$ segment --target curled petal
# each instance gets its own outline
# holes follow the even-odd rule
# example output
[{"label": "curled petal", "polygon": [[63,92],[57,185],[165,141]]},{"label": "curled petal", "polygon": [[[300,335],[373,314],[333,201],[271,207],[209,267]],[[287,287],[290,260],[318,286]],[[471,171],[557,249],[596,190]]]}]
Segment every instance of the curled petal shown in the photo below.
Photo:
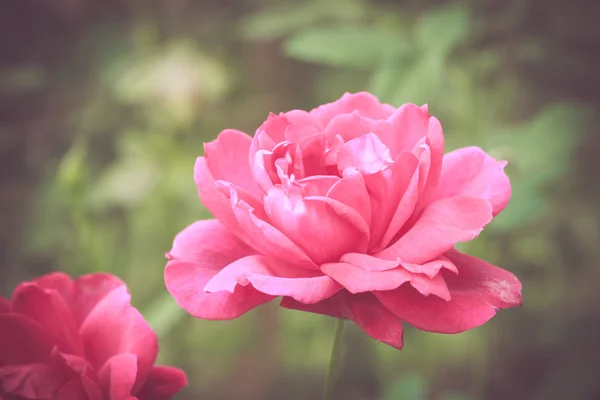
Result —
[{"label": "curled petal", "polygon": [[114,356],[107,360],[107,361],[101,369],[98,374],[99,379],[101,386],[108,389],[109,400],[133,400],[137,398],[131,396],[136,379],[137,369],[137,358],[134,354],[126,353],[122,353]]},{"label": "curled petal", "polygon": [[380,103],[376,97],[367,92],[360,92],[354,94],[346,93],[339,99],[333,102],[318,107],[310,111],[310,114],[318,120],[323,126],[327,126],[330,121],[336,116],[342,114],[349,114],[357,110],[362,116],[376,120],[388,118],[395,110],[393,106]]},{"label": "curled petal", "polygon": [[203,290],[207,282],[226,266],[239,259],[251,255],[255,252],[238,238],[230,233],[217,220],[207,220],[196,222],[178,234],[174,241],[173,248],[168,254],[171,259],[165,269],[165,282],[168,290],[180,306],[195,317],[207,319],[233,319],[255,307],[271,300],[273,296],[268,296],[258,291],[251,286],[236,288],[234,293],[224,292],[208,293]]},{"label": "curled petal", "polygon": [[280,186],[275,186],[265,197],[265,209],[274,227],[283,233],[301,248],[317,265],[325,262],[338,260],[344,253],[354,250],[364,251],[368,242],[368,226],[356,226],[365,222],[357,212],[345,205],[332,199],[320,197],[311,197],[303,198],[301,192],[292,188],[288,192]]},{"label": "curled petal", "polygon": [[403,345],[403,332],[402,321],[379,303],[379,301],[370,293],[355,294],[353,295],[345,291],[342,291],[332,297],[315,304],[305,304],[298,302],[293,299],[288,297],[284,297],[281,302],[281,307],[332,316],[338,318],[350,319],[355,323],[368,335],[373,338],[396,348],[401,349]]},{"label": "curled petal", "polygon": [[115,276],[104,273],[93,273],[76,278],[73,282],[73,295],[70,307],[77,325],[79,327],[93,308],[105,297],[116,288],[124,286],[124,282]]},{"label": "curled petal", "polygon": [[404,285],[394,291],[375,292],[376,297],[393,313],[410,324],[420,329],[433,332],[446,333],[456,333],[471,329],[481,325],[494,316],[498,309],[521,305],[521,284],[513,274],[473,257],[452,250],[445,255],[456,265],[459,272],[456,276],[449,274],[445,275],[451,298],[449,302],[434,296],[425,297],[409,285]]},{"label": "curled petal", "polygon": [[249,284],[261,292],[273,296],[289,296],[300,302],[309,304],[315,303],[331,296],[340,290],[341,286],[329,277],[308,269],[293,267],[285,261],[262,256],[249,256],[234,262],[223,269],[207,283],[205,290],[211,293],[225,291],[233,293],[238,285],[245,286]]},{"label": "curled petal", "polygon": [[113,290],[99,302],[89,314],[79,329],[86,353],[86,358],[98,371],[111,357],[130,352],[137,360],[137,376],[133,391],[139,389],[147,377],[156,359],[158,351],[157,339],[155,334],[139,312],[131,306],[129,293],[124,285]]},{"label": "curled petal", "polygon": [[369,271],[348,263],[331,263],[322,265],[321,270],[338,282],[352,294],[377,291],[387,291],[395,289],[408,282],[422,294],[426,296],[433,294],[446,300],[450,300],[450,295],[443,277],[440,274],[430,278],[425,275],[412,273],[400,267],[392,269],[380,271]]},{"label": "curled petal", "polygon": [[59,350],[73,354],[82,354],[83,350],[79,337],[77,327],[69,309],[63,298],[57,291],[49,289],[43,289],[37,286],[36,283],[22,283],[17,288],[13,296],[12,307],[11,312],[23,315],[36,321],[53,337],[53,342],[57,345]]},{"label": "curled petal", "polygon": [[155,366],[152,370],[148,379],[136,397],[140,400],[169,400],[178,392],[188,384],[186,374],[181,370],[176,368],[164,366]]},{"label": "curled petal", "polygon": [[426,105],[421,107],[409,103],[403,105],[393,112],[387,120],[391,126],[391,129],[380,134],[382,141],[390,148],[391,154],[396,155],[403,151],[412,151],[415,146],[428,134],[429,128],[429,120],[430,116]]},{"label": "curled petal", "polygon": [[488,155],[481,149],[477,147],[467,147],[450,152],[444,156],[439,184],[434,199],[441,199],[456,196],[465,196],[486,199],[492,204],[494,215],[498,214],[508,204],[511,194],[511,186],[508,178],[504,171],[506,161],[497,161]]},{"label": "curled petal", "polygon": [[381,132],[385,132],[391,129],[390,124],[384,120],[375,120],[362,116],[358,111],[354,111],[348,114],[341,114],[334,117],[331,120],[324,131],[324,134],[329,141],[332,142],[339,136],[346,142],[350,141],[364,135],[371,133],[376,135]]},{"label": "curled petal", "polygon": [[400,265],[400,261],[393,261],[381,259],[367,254],[357,253],[347,253],[342,256],[341,261],[343,262],[352,264],[361,268],[367,271],[382,271],[391,269],[395,268]]},{"label": "curled petal", "polygon": [[338,180],[327,192],[326,197],[333,199],[350,207],[358,213],[363,219],[368,227],[371,223],[371,216],[372,212],[370,199],[363,176],[356,170],[349,168],[343,171],[343,178]]},{"label": "curled petal", "polygon": [[244,133],[233,129],[228,129],[221,132],[216,140],[205,144],[205,155],[206,163],[213,177],[217,180],[229,182],[258,198],[262,197],[262,193],[254,182],[252,173],[250,168],[249,155],[252,138]]},{"label": "curled petal", "polygon": [[390,260],[399,260],[414,264],[425,263],[437,257],[454,246],[457,242],[470,240],[476,237],[482,230],[485,225],[492,220],[491,205],[485,200],[466,197],[452,197],[435,202],[428,206],[423,212],[414,226],[404,235],[388,248],[375,255],[377,257]]}]

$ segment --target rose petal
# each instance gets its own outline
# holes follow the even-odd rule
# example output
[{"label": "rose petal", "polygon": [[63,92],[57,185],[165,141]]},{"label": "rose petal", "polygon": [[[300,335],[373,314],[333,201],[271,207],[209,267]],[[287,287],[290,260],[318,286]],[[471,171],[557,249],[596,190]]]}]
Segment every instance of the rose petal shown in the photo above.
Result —
[{"label": "rose petal", "polygon": [[68,383],[64,385],[54,398],[54,400],[69,400],[78,399],[103,400],[102,397],[94,399],[91,397],[89,397],[82,384],[80,379],[71,379]]},{"label": "rose petal", "polygon": [[82,324],[80,332],[86,353],[86,359],[98,370],[112,357],[124,353],[132,353],[137,359],[137,379],[133,391],[138,390],[146,379],[156,359],[158,348],[157,339],[155,334],[139,312],[130,304],[130,296],[125,285],[113,290],[99,302],[89,314]]},{"label": "rose petal", "polygon": [[324,131],[324,134],[328,141],[333,142],[338,135],[346,142],[350,141],[366,134],[371,133],[377,135],[380,133],[385,132],[391,129],[391,125],[385,120],[375,120],[362,116],[359,111],[354,111],[348,114],[341,114],[334,117],[331,120]]},{"label": "rose petal", "polygon": [[424,263],[436,258],[440,255],[454,246],[457,242],[470,240],[476,237],[482,230],[485,225],[492,220],[491,205],[485,200],[466,197],[454,197],[440,200],[428,206],[421,215],[415,225],[403,236],[388,248],[375,255],[379,258],[391,260],[400,260],[415,264]]},{"label": "rose petal", "polygon": [[429,116],[427,105],[420,107],[414,104],[409,103],[401,105],[388,119],[391,129],[381,133],[380,137],[390,150],[393,157],[403,151],[411,152],[420,140],[428,135],[430,114]]},{"label": "rose petal", "polygon": [[494,316],[498,309],[516,306],[522,304],[521,291],[521,284],[513,274],[474,257],[453,250],[445,254],[457,267],[459,272],[456,276],[449,274],[445,276],[452,300],[446,301],[434,296],[424,297],[409,285],[403,285],[398,289],[391,291],[373,293],[391,312],[417,328],[431,332],[448,333],[457,333],[480,326]]},{"label": "rose petal", "polygon": [[344,318],[349,319],[356,323],[366,334],[375,339],[383,342],[396,348],[401,349],[403,345],[403,330],[401,320],[380,304],[378,300],[370,293],[365,293],[352,295],[345,291],[342,291],[332,297],[315,304],[305,304],[298,302],[291,298],[285,296],[282,300],[281,307],[332,316],[338,318]]},{"label": "rose petal", "polygon": [[508,178],[504,171],[506,161],[497,161],[488,155],[481,149],[477,147],[467,147],[450,152],[444,156],[439,184],[434,199],[442,199],[447,197],[460,196],[476,197],[488,200],[493,205],[493,214],[495,215],[502,211],[509,202],[511,194],[511,186]]},{"label": "rose petal", "polygon": [[79,337],[77,327],[70,311],[63,298],[56,290],[39,288],[35,283],[22,283],[16,289],[13,296],[12,307],[11,312],[23,315],[36,321],[53,337],[53,341],[57,346],[60,351],[75,354],[83,354],[83,349]]},{"label": "rose petal", "polygon": [[252,138],[244,133],[233,129],[228,129],[221,132],[216,140],[205,144],[205,156],[206,164],[215,180],[222,180],[233,184],[258,198],[262,197],[262,191],[255,185],[249,162],[249,155]]},{"label": "rose petal", "polygon": [[137,370],[137,358],[134,354],[126,353],[121,353],[109,358],[99,372],[99,381],[102,387],[106,388],[110,400],[122,400],[135,399],[132,395],[134,385],[136,380]]},{"label": "rose petal", "polygon": [[334,200],[320,197],[312,197],[302,198],[300,191],[290,188],[286,190],[280,186],[276,186],[265,195],[265,209],[274,226],[296,244],[318,265],[324,262],[337,261],[345,253],[353,250],[364,251],[368,242],[368,226],[358,227],[362,218],[352,209]]},{"label": "rose petal", "polygon": [[113,290],[124,285],[123,281],[114,275],[103,273],[93,273],[76,278],[73,283],[73,296],[70,306],[77,325],[80,326],[93,308],[105,297]]},{"label": "rose petal", "polygon": [[358,253],[347,253],[342,256],[341,261],[355,265],[367,271],[382,271],[392,269],[397,267],[400,263],[399,261],[395,261],[385,260],[366,254]]},{"label": "rose petal", "polygon": [[73,281],[69,275],[62,272],[53,272],[42,276],[32,281],[38,287],[45,289],[51,289],[56,291],[62,296],[64,300],[68,305],[72,303],[73,291]]},{"label": "rose petal", "polygon": [[0,297],[0,314],[7,313],[10,311],[11,305],[10,301],[1,296]]},{"label": "rose petal", "polygon": [[263,293],[273,296],[288,296],[303,303],[315,303],[331,296],[340,290],[341,286],[330,278],[315,271],[295,267],[282,260],[278,260],[265,256],[256,255],[243,258],[236,261],[226,267],[218,273],[207,283],[205,290],[212,293],[222,291],[233,293],[238,285],[245,286],[249,284]]},{"label": "rose petal", "polygon": [[347,263],[331,263],[322,265],[321,270],[340,284],[352,294],[376,291],[387,291],[395,289],[408,282],[422,294],[427,295],[433,294],[446,300],[450,300],[450,294],[443,278],[440,274],[430,278],[425,275],[412,273],[400,267],[392,269],[380,271],[368,271],[354,265]]},{"label": "rose petal", "polygon": [[0,383],[4,391],[11,394],[29,399],[52,399],[57,393],[64,383],[64,377],[59,371],[45,364],[35,363],[34,364],[8,365],[0,367]]},{"label": "rose petal", "polygon": [[276,228],[274,223],[269,223],[255,215],[255,210],[243,201],[236,201],[232,198],[232,204],[237,219],[249,239],[248,243],[255,249],[254,253],[258,252],[275,258],[287,260],[292,264],[310,269],[319,269],[303,249],[289,237],[280,230]]},{"label": "rose petal", "polygon": [[455,265],[449,260],[444,258],[439,258],[441,259],[422,264],[415,264],[404,262],[401,263],[401,266],[405,269],[411,272],[420,274],[424,274],[431,278],[435,277],[439,272],[442,267],[457,274],[458,271]]},{"label": "rose petal", "polygon": [[19,314],[2,314],[0,317],[0,366],[15,364],[41,363],[49,361],[52,347],[53,347],[52,338],[48,331],[43,328],[39,323],[29,318]]},{"label": "rose petal", "polygon": [[164,366],[155,366],[152,370],[148,379],[140,391],[137,395],[138,400],[169,400],[178,392],[188,384],[186,374],[181,370],[176,368]]},{"label": "rose petal", "polygon": [[310,111],[310,115],[316,118],[323,126],[327,126],[330,121],[336,116],[342,114],[349,114],[357,110],[362,116],[376,120],[388,118],[395,110],[393,106],[380,103],[376,97],[367,92],[360,92],[354,94],[346,93],[339,99],[333,102],[318,107]]},{"label": "rose petal", "polygon": [[270,301],[273,297],[265,295],[250,286],[237,288],[233,294],[228,292],[208,293],[203,290],[207,282],[223,268],[236,260],[255,253],[247,245],[230,233],[216,219],[196,222],[178,234],[174,241],[173,248],[169,253],[170,260],[165,269],[165,282],[168,290],[180,306],[195,317],[207,319],[230,319],[238,317],[258,305]]},{"label": "rose petal", "polygon": [[326,197],[336,200],[350,207],[358,213],[363,219],[368,227],[371,223],[371,216],[372,212],[370,199],[363,176],[357,171],[350,168],[343,171],[343,178],[338,180],[326,193]]}]

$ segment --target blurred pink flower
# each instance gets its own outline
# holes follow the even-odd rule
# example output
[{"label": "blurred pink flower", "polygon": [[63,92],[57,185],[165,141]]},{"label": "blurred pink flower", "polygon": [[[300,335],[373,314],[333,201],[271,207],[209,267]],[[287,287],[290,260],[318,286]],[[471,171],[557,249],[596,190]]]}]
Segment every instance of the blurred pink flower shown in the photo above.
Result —
[{"label": "blurred pink flower", "polygon": [[402,348],[402,320],[426,332],[455,333],[474,328],[488,321],[499,309],[521,305],[521,283],[511,273],[453,249],[457,242],[472,240],[508,203],[512,189],[503,170],[506,162],[495,160],[477,147],[462,148],[444,155],[444,137],[439,121],[429,115],[427,107],[406,104],[397,109],[364,92],[351,94],[307,112],[299,110],[269,116],[253,137],[235,130],[224,130],[215,141],[205,144],[205,156],[196,160],[195,179],[201,201],[217,219],[197,221],[176,236],[165,272],[166,287],[180,305],[195,317],[207,319],[231,319],[281,295],[281,306],[352,320],[369,335],[394,347]]},{"label": "blurred pink flower", "polygon": [[16,289],[10,301],[0,297],[0,399],[9,400],[35,399],[40,400],[168,400],[188,383],[184,372],[173,367],[154,366],[158,350],[157,337],[142,316],[130,303],[130,296],[124,283],[112,275],[99,273],[83,276],[74,280],[64,273],[53,273],[29,282],[21,283]]}]

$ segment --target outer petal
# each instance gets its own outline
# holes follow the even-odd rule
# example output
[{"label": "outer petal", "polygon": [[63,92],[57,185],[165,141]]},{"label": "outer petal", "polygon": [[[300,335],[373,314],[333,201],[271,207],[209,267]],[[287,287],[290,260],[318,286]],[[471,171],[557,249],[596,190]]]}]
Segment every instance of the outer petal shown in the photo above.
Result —
[{"label": "outer petal", "polygon": [[134,388],[134,392],[139,389],[147,377],[156,359],[158,348],[156,335],[138,311],[130,305],[130,296],[125,285],[113,290],[97,304],[84,321],[80,329],[81,336],[86,352],[86,359],[98,370],[112,357],[124,353],[132,353],[137,359],[137,379]]},{"label": "outer petal", "polygon": [[9,300],[4,298],[0,296],[0,314],[1,314],[9,312],[11,306]]},{"label": "outer petal", "polygon": [[391,126],[391,130],[381,133],[380,137],[390,150],[392,155],[396,155],[403,151],[412,151],[415,146],[428,134],[430,117],[428,111],[427,106],[420,107],[414,104],[407,103],[403,105],[396,110],[389,116],[388,121]]},{"label": "outer petal", "polygon": [[426,208],[414,226],[396,242],[386,249],[374,256],[390,260],[400,260],[415,264],[424,263],[434,259],[454,246],[457,242],[471,240],[479,234],[485,225],[492,220],[491,205],[486,200],[464,197],[454,197],[437,201]]},{"label": "outer petal", "polygon": [[42,276],[31,282],[42,289],[49,289],[57,291],[63,298],[67,304],[71,304],[73,295],[73,281],[70,276],[65,273],[61,272],[53,272]]},{"label": "outer petal", "polygon": [[0,317],[0,366],[15,364],[19,364],[40,363],[49,361],[51,350],[53,346],[51,335],[37,322],[20,314],[2,314]]},{"label": "outer petal", "polygon": [[121,353],[110,358],[104,365],[99,372],[99,382],[107,394],[109,400],[132,400],[137,399],[131,395],[136,381],[137,369],[137,358],[134,354],[126,353]]},{"label": "outer petal", "polygon": [[511,188],[509,180],[504,171],[506,161],[497,161],[488,155],[481,149],[477,147],[467,147],[450,152],[444,156],[440,181],[434,199],[441,199],[456,196],[464,196],[482,198],[487,200],[493,205],[493,215],[499,214],[509,202],[511,194]]},{"label": "outer petal", "polygon": [[227,291],[233,294],[238,285],[245,286],[250,284],[259,291],[272,296],[289,296],[300,302],[309,304],[318,302],[331,296],[341,290],[341,286],[327,276],[314,271],[295,267],[282,260],[278,260],[264,256],[249,256],[234,262],[223,269],[206,284],[205,291],[212,292]]},{"label": "outer petal", "polygon": [[[54,399],[55,400],[61,400],[84,399],[92,399],[85,390],[80,379],[72,379],[63,386]],[[103,400],[101,396],[100,399],[93,399],[96,400]]]},{"label": "outer petal", "polygon": [[321,266],[322,271],[344,286],[351,294],[378,291],[387,291],[395,289],[408,282],[422,294],[427,296],[433,294],[446,300],[450,300],[450,294],[443,278],[440,274],[430,278],[425,275],[421,274],[412,273],[401,267],[382,271],[369,271],[348,263],[332,263]]},{"label": "outer petal", "polygon": [[176,368],[164,366],[155,366],[152,370],[145,384],[137,395],[139,400],[169,400],[178,392],[188,384],[186,374],[181,370]]},{"label": "outer petal", "polygon": [[378,300],[370,293],[365,293],[352,295],[345,291],[343,291],[330,298],[318,303],[309,305],[297,302],[289,297],[282,298],[281,306],[287,308],[327,315],[339,318],[344,318],[349,319],[356,323],[365,333],[375,339],[383,342],[396,348],[401,349],[403,345],[403,330],[401,320],[380,304]]},{"label": "outer petal", "polygon": [[236,237],[230,233],[216,219],[196,222],[181,232],[174,240],[173,248],[168,255],[172,259],[167,265],[165,271],[165,281],[167,288],[179,305],[195,317],[207,319],[231,319],[239,316],[260,304],[270,301],[272,297],[259,292],[251,286],[238,287],[233,294],[228,292],[208,293],[203,290],[208,281],[227,265],[243,257],[253,254],[253,250]]},{"label": "outer petal", "polygon": [[104,273],[93,273],[76,278],[73,283],[73,291],[72,300],[70,306],[77,325],[80,326],[88,315],[97,304],[113,290],[124,285],[124,282],[116,276]]},{"label": "outer petal", "polygon": [[250,168],[249,155],[252,138],[244,133],[233,129],[228,129],[221,132],[216,140],[205,144],[205,155],[206,163],[213,177],[217,180],[222,180],[233,184],[258,198],[262,197],[262,192],[254,182],[252,173]]},{"label": "outer petal", "polygon": [[336,116],[342,114],[348,114],[354,111],[358,111],[362,116],[376,120],[388,118],[395,110],[393,106],[380,103],[376,97],[367,92],[361,92],[353,94],[346,93],[339,99],[333,102],[321,106],[310,111],[310,114],[318,120],[324,127]]},{"label": "outer petal", "polygon": [[494,316],[498,309],[521,305],[521,284],[513,274],[474,257],[453,250],[445,254],[457,267],[459,272],[456,276],[449,274],[445,276],[451,295],[451,301],[445,301],[434,296],[425,297],[408,285],[404,285],[396,290],[384,292],[375,292],[376,297],[391,311],[400,318],[420,329],[433,332],[446,333],[457,333],[480,326]]},{"label": "outer petal", "polygon": [[57,291],[49,289],[43,290],[34,283],[22,283],[17,288],[13,296],[12,308],[11,312],[23,315],[36,321],[53,337],[53,342],[57,345],[59,350],[73,354],[82,354],[83,351],[75,322],[68,307],[61,296]]},{"label": "outer petal", "polygon": [[291,188],[287,191],[280,186],[276,186],[268,192],[265,198],[265,210],[276,228],[282,232],[301,248],[317,265],[325,262],[338,260],[344,253],[354,250],[359,251],[365,251],[368,243],[368,226],[360,227],[356,225],[364,221],[357,212],[341,203],[331,199],[320,197],[312,197],[302,198],[300,191]]}]

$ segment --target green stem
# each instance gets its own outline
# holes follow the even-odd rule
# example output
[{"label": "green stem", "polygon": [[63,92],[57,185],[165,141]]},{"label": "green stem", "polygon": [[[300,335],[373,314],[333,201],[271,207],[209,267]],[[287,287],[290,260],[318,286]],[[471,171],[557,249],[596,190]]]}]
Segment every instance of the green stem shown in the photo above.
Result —
[{"label": "green stem", "polygon": [[333,342],[327,374],[325,383],[325,387],[323,396],[323,400],[331,400],[333,397],[333,390],[337,376],[337,372],[341,357],[343,341],[342,342],[345,319],[337,319],[334,335]]}]

